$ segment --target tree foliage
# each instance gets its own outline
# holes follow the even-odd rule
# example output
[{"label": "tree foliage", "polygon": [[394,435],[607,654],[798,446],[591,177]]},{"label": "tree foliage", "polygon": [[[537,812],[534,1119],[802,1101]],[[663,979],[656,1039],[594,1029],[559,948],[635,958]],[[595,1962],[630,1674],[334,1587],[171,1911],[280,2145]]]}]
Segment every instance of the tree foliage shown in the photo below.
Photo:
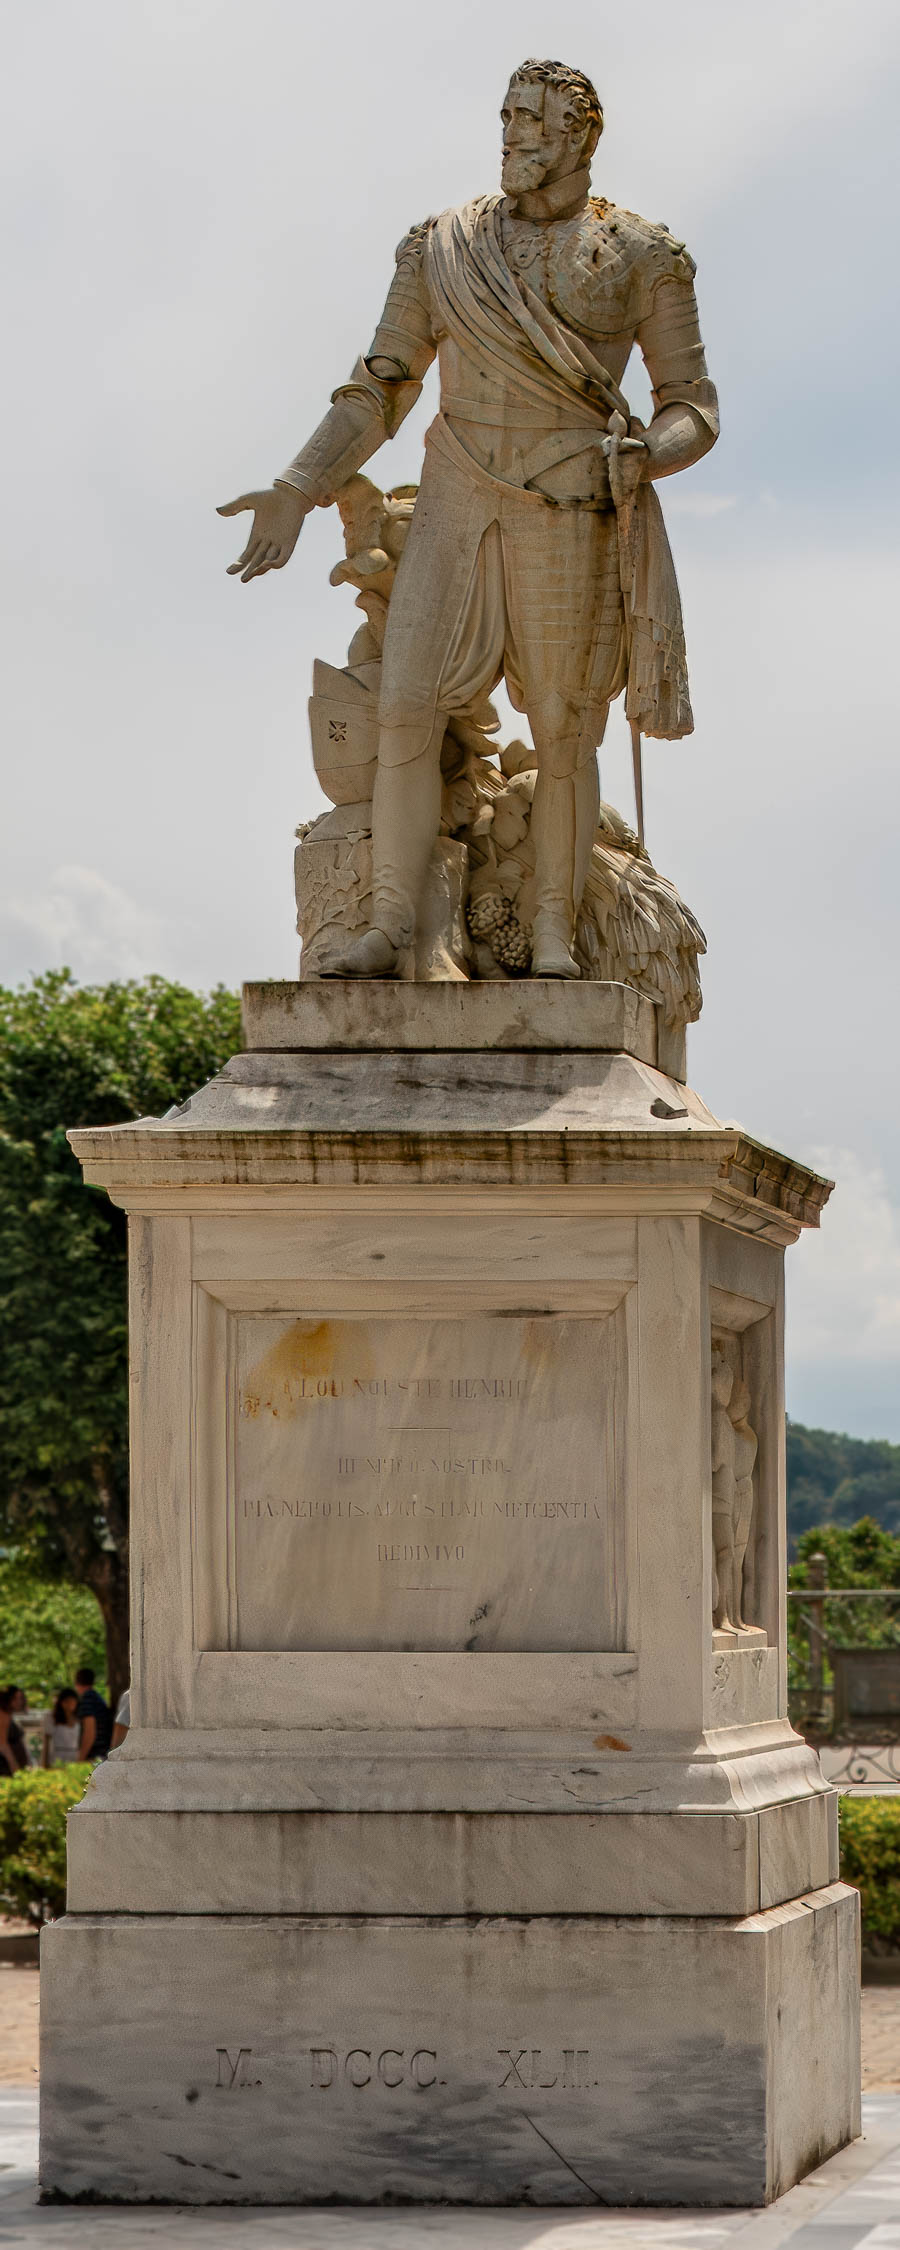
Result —
[{"label": "tree foliage", "polygon": [[798,1541],[797,1560],[791,1567],[789,1577],[792,1586],[805,1587],[810,1583],[808,1566],[811,1555],[823,1554],[826,1560],[828,1585],[833,1588],[900,1588],[900,1538],[868,1515],[849,1527],[827,1524],[809,1528]]},{"label": "tree foliage", "polygon": [[[821,1554],[825,1557],[827,1586],[831,1590],[898,1588],[898,1598],[825,1601],[824,1630],[829,1647],[897,1647],[900,1642],[900,1539],[871,1518],[866,1516],[850,1527],[831,1525],[810,1527],[799,1540],[797,1560],[789,1567],[789,1585],[800,1592],[811,1584],[810,1557]],[[802,1680],[809,1662],[810,1613],[804,1603],[789,1603],[789,1662],[795,1685]]]},{"label": "tree foliage", "polygon": [[31,1709],[48,1708],[60,1686],[73,1683],[76,1670],[82,1665],[91,1665],[102,1685],[106,1666],[105,1640],[102,1617],[92,1592],[61,1579],[40,1576],[26,1558],[17,1554],[0,1560],[0,1685],[14,1682],[24,1688]]},{"label": "tree foliage", "polygon": [[81,1799],[94,1770],[90,1764],[75,1764],[46,1770],[24,1771],[0,1786],[0,1911],[18,1914],[38,1925],[65,1912],[66,1899],[66,1825],[68,1813]]},{"label": "tree foliage", "polygon": [[0,989],[0,1539],[28,1556],[44,1576],[64,1576],[93,1591],[105,1619],[110,1690],[115,1695],[127,1679],[127,1439],[126,1220],[101,1191],[86,1186],[66,1139],[67,1130],[163,1114],[209,1079],[240,1044],[238,998],[221,987],[204,996],[158,977],[84,988],[65,970],[42,975],[15,991]]},{"label": "tree foliage", "polygon": [[855,1439],[843,1434],[807,1428],[789,1420],[787,1430],[788,1529],[793,1546],[809,1528],[831,1524],[850,1527],[863,1517],[872,1517],[888,1531],[900,1536],[900,1446],[887,1441]]},{"label": "tree foliage", "polygon": [[900,1797],[895,1795],[867,1796],[845,1793],[840,1800],[840,1879],[859,1888],[861,1895],[863,1944],[894,1951],[900,1948]]}]

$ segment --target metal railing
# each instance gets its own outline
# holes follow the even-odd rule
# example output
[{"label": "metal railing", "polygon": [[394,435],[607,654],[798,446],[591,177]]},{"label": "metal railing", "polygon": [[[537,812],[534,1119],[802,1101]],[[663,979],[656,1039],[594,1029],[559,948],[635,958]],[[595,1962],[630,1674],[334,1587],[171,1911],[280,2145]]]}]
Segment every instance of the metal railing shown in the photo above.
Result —
[{"label": "metal railing", "polygon": [[843,1785],[900,1786],[900,1587],[830,1587],[825,1556],[812,1556],[806,1564],[808,1584],[788,1590],[788,1675],[790,1712],[796,1726],[819,1745],[833,1745],[844,1751],[839,1763]]}]

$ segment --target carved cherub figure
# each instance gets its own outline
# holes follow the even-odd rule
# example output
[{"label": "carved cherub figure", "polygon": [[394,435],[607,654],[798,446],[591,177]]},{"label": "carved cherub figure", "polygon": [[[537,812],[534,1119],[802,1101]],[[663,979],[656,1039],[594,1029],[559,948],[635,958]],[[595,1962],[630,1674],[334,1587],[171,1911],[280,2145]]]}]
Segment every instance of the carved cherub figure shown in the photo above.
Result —
[{"label": "carved cherub figure", "polygon": [[412,519],[417,486],[405,486],[385,493],[363,474],[355,474],[344,483],[335,495],[345,539],[345,557],[331,569],[329,581],[333,587],[348,583],[358,588],[356,607],[365,612],[367,623],[358,629],[348,653],[348,666],[357,672],[361,662],[377,662],[380,666],[390,597]]}]

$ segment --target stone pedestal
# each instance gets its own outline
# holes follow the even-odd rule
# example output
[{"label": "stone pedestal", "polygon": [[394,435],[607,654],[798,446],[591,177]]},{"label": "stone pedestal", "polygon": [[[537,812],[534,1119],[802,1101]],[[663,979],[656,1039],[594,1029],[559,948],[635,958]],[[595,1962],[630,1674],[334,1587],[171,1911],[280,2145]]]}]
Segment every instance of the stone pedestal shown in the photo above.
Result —
[{"label": "stone pedestal", "polygon": [[[246,1050],[176,1115],[72,1136],[88,1175],[128,1209],[133,1244],[133,1728],[69,1822],[69,1913],[44,1934],[43,2184],[64,2194],[204,2201],[765,2202],[858,2131],[857,1899],[837,1882],[835,1796],[786,1716],[782,1371],[782,1250],[820,1212],[828,1184],[712,1118],[659,1038],[654,1006],[622,986],[489,985],[249,987]],[[714,1630],[715,1369],[726,1364],[755,1444],[741,1627]]]}]

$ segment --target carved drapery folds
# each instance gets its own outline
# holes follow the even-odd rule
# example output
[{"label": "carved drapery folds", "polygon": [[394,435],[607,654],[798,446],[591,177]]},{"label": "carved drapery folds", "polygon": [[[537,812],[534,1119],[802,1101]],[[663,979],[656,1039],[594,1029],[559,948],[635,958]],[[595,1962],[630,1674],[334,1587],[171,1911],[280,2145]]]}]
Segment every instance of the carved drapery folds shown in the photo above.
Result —
[{"label": "carved drapery folds", "polygon": [[[352,583],[365,619],[351,641],[345,669],[317,662],[309,710],[314,764],[321,787],[335,809],[300,830],[295,862],[301,978],[322,976],[331,944],[366,927],[370,907],[372,794],[376,771],[381,657],[391,592],[412,514],[415,486],[384,494],[366,477],[356,474],[338,494],[346,554],[331,572],[332,584]],[[529,973],[536,868],[531,818],[536,772],[534,750],[519,740],[499,746],[497,712],[485,696],[465,718],[454,714],[447,722],[442,752],[442,832],[433,856],[420,934],[400,973],[420,979],[498,980]],[[672,883],[657,872],[631,827],[613,807],[603,804],[575,934],[574,953],[583,978],[627,983],[656,1001],[667,1030],[697,1019],[702,1005],[697,959],[705,950],[704,933]]]}]

